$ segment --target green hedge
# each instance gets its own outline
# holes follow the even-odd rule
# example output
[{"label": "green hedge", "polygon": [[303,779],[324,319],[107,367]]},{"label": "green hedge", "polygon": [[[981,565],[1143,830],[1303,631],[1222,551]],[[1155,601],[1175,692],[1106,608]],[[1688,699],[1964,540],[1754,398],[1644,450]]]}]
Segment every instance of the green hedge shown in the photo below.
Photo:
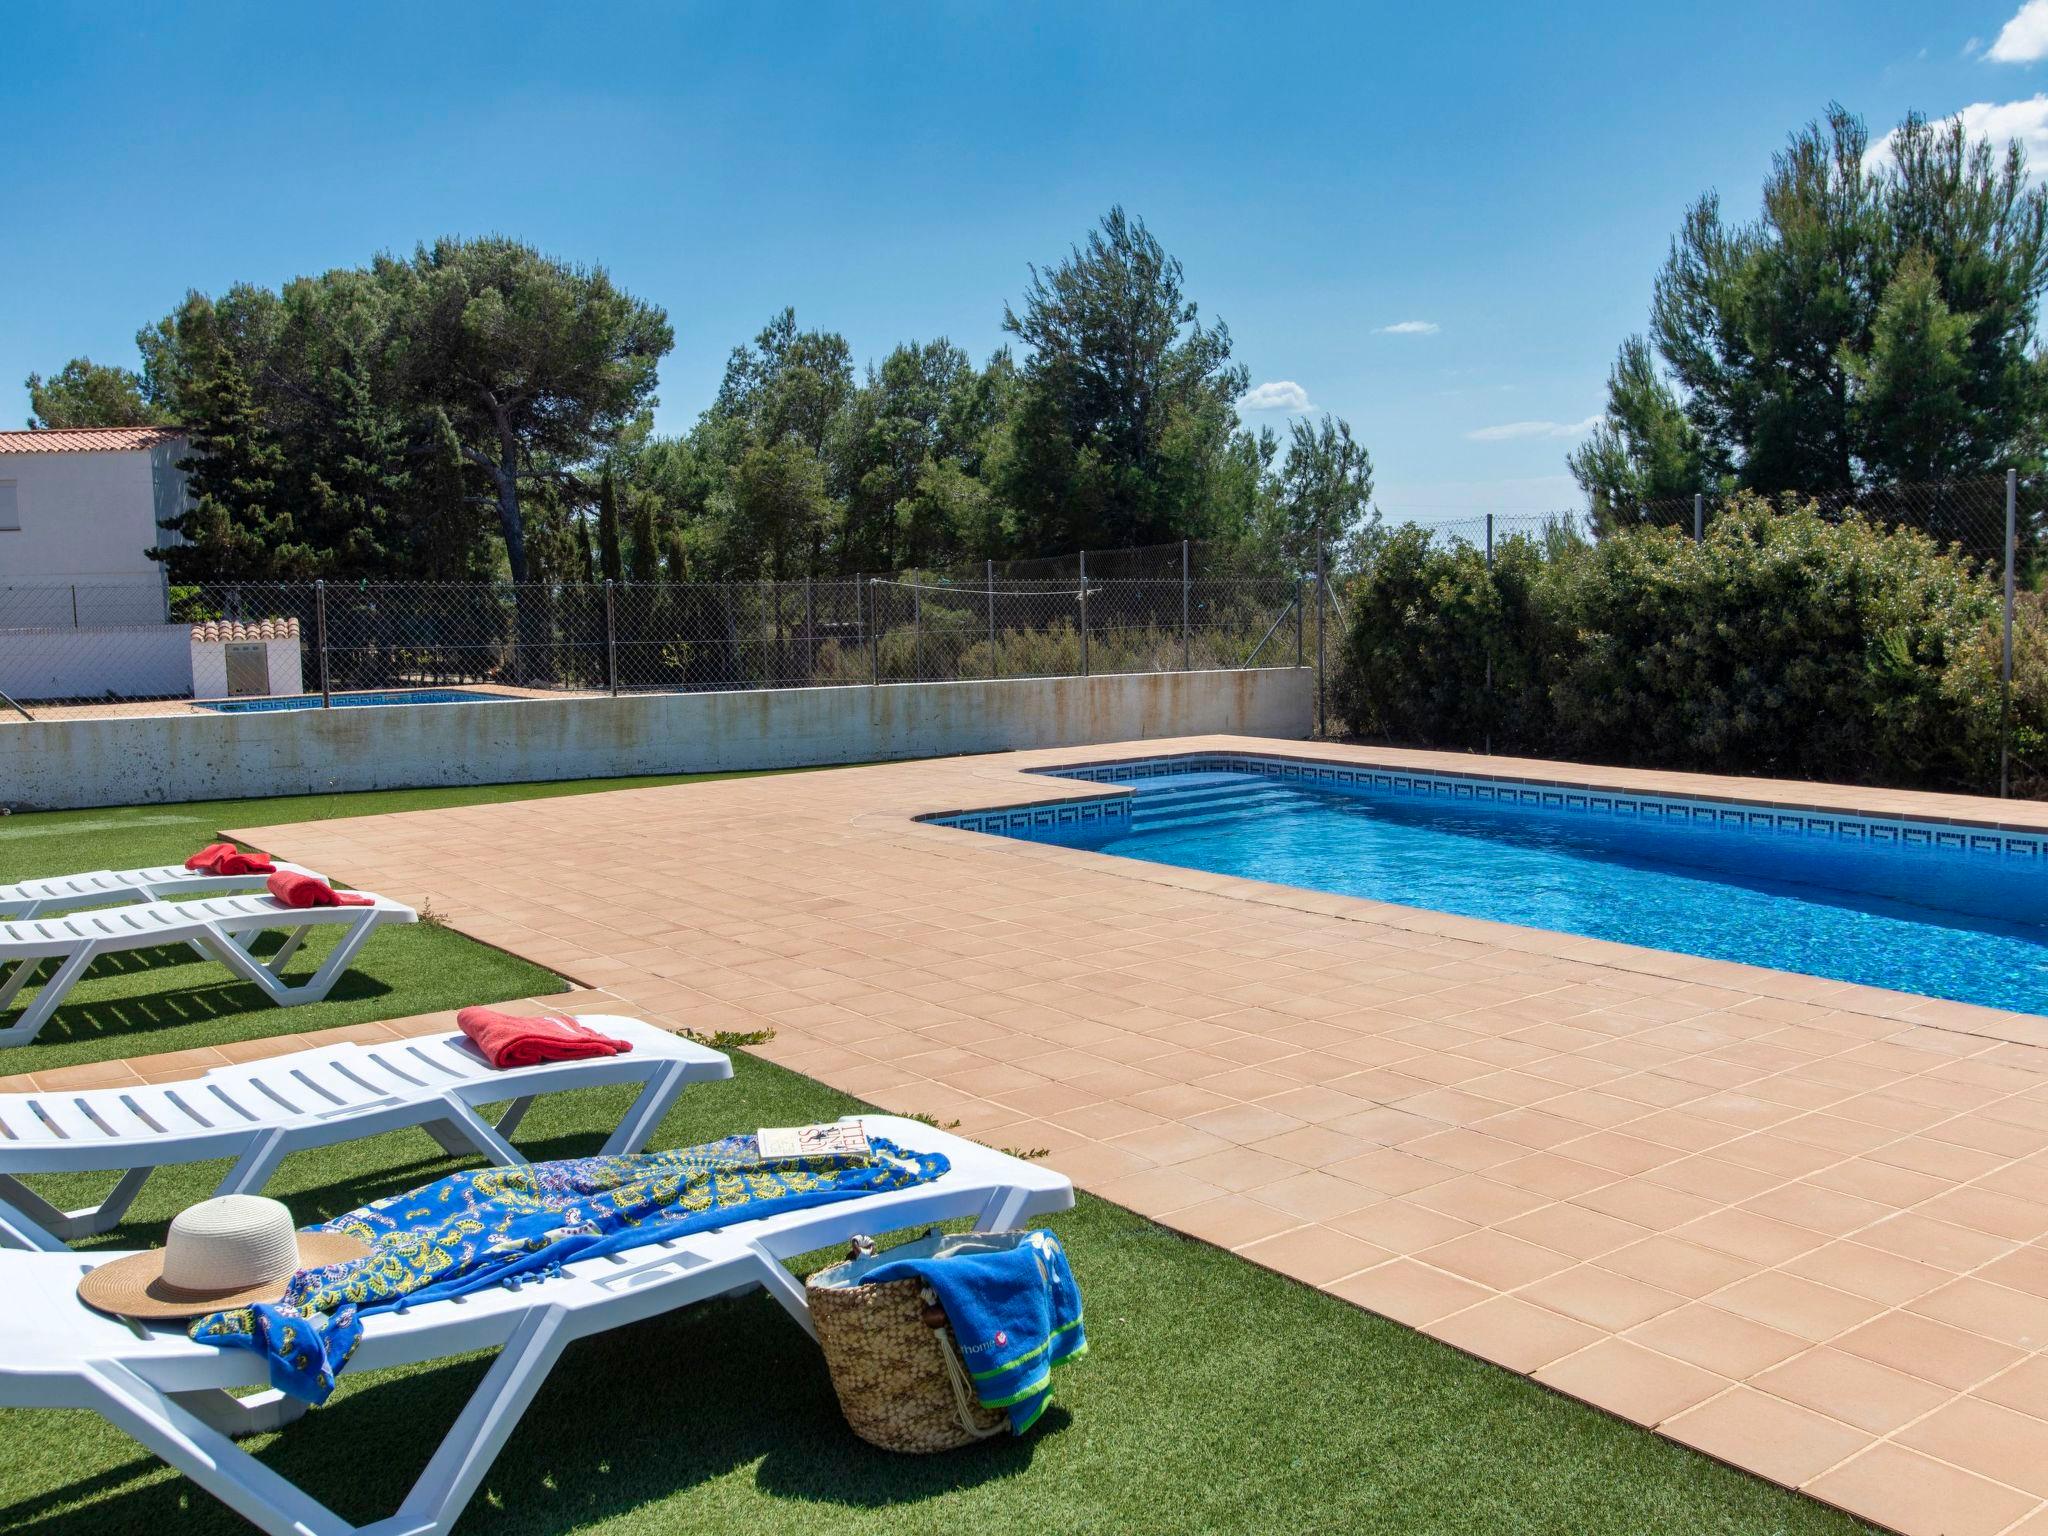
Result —
[{"label": "green hedge", "polygon": [[[1745,498],[1715,520],[1701,544],[1674,530],[1643,528],[1588,542],[1566,535],[1499,543],[1491,568],[1478,550],[1411,527],[1394,532],[1346,595],[1351,620],[1335,685],[1336,703],[1354,734],[1383,740],[1699,770],[1985,790],[1997,787],[2000,716],[2000,592],[1992,574],[1918,533]],[[2016,622],[2012,751],[2021,770],[2037,755],[2048,719],[2048,629],[2037,601],[2026,601]]]}]

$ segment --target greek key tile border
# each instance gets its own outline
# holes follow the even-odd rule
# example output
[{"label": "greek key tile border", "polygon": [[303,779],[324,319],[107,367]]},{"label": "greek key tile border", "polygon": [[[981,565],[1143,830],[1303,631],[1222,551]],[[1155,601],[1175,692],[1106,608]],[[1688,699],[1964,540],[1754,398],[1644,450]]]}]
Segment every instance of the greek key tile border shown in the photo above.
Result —
[{"label": "greek key tile border", "polygon": [[[1513,805],[1743,831],[1939,852],[1960,852],[2040,861],[2048,851],[2048,837],[1990,827],[1926,822],[1448,774],[1393,770],[1379,767],[1238,754],[1203,754],[1036,770],[1049,776],[1109,784],[1122,784],[1194,773],[1225,771],[1399,795]],[[1129,796],[1031,806],[1009,807],[924,818],[938,824],[1011,836],[1029,836],[1034,829],[1097,825],[1128,825],[1132,808]]]}]

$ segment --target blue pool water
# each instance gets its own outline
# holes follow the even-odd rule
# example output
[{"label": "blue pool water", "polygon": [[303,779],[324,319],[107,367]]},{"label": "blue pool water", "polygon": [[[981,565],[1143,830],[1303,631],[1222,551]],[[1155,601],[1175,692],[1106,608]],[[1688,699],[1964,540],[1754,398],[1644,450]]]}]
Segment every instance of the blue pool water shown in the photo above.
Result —
[{"label": "blue pool water", "polygon": [[[484,701],[502,701],[503,696],[484,692],[447,689],[423,689],[398,691],[335,693],[331,695],[332,708],[378,707],[403,704],[454,703]],[[280,712],[323,708],[323,701],[317,694],[287,697],[215,701],[198,701],[198,707],[224,713]]]},{"label": "blue pool water", "polygon": [[1011,827],[1005,833],[1137,859],[2029,1012],[2048,1013],[2048,859],[2005,853],[1891,845],[1635,816],[1291,782],[1250,773],[1214,770],[1135,782],[1130,815],[1082,825]]}]

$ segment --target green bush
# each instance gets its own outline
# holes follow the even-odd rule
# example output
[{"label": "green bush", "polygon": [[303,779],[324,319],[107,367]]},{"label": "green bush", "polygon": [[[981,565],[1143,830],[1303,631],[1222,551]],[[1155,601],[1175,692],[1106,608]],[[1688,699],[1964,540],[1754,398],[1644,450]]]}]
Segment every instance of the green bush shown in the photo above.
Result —
[{"label": "green bush", "polygon": [[[1917,533],[1746,498],[1723,514],[1699,545],[1675,530],[1638,529],[1598,540],[1513,538],[1498,546],[1492,567],[1468,544],[1436,542],[1419,529],[1400,530],[1350,592],[1351,620],[1334,696],[1353,732],[1374,738],[1699,770],[1973,788],[1995,787],[2000,726],[2000,591],[1985,570]],[[2017,623],[2012,745],[2021,760],[2038,753],[2048,721],[2048,629],[2038,605],[2026,605]]]}]

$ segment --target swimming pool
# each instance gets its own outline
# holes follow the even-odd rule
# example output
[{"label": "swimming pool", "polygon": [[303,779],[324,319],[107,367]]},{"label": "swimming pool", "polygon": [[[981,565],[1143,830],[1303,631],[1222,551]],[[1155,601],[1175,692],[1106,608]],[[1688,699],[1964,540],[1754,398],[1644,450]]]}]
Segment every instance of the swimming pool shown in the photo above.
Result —
[{"label": "swimming pool", "polygon": [[[379,707],[406,704],[426,704],[504,701],[505,696],[485,692],[450,689],[420,689],[397,691],[334,693],[330,696],[333,708]],[[294,711],[323,708],[323,700],[316,694],[289,697],[196,701],[197,707],[223,713],[260,713]]]},{"label": "swimming pool", "polygon": [[1989,827],[1897,821],[1825,812],[1282,759],[1199,757],[1059,770],[1060,776],[1129,783],[1131,795],[936,817],[946,824],[1154,862],[2028,1012],[2048,1013],[2048,838]]}]

